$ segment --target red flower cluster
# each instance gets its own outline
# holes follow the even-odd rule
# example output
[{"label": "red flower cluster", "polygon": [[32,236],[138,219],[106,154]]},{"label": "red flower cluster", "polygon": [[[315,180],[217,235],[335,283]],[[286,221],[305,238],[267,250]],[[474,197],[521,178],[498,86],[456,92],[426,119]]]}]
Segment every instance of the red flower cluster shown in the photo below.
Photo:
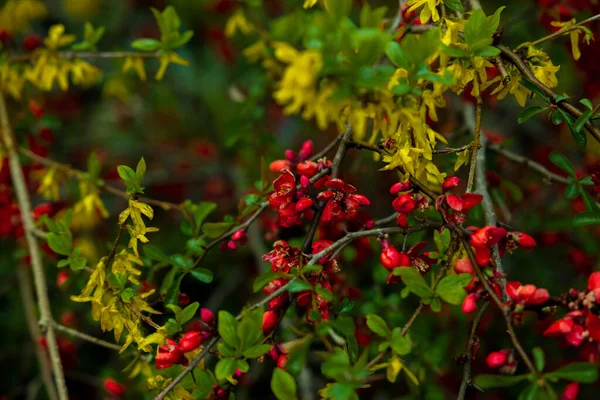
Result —
[{"label": "red flower cluster", "polygon": [[426,246],[427,242],[419,242],[414,245],[406,252],[399,252],[386,238],[380,238],[379,240],[382,246],[382,250],[380,258],[382,264],[390,273],[387,279],[387,284],[397,283],[401,281],[401,277],[393,274],[393,269],[400,267],[411,267],[416,269],[423,274],[427,273],[434,262],[427,255],[428,253],[421,254],[422,250]]},{"label": "red flower cluster", "polygon": [[[284,227],[290,227],[299,224],[304,213],[312,214],[311,208],[314,203],[309,193],[310,182],[306,176],[301,176],[300,181],[300,191],[296,187],[296,180],[293,174],[287,168],[280,171],[280,175],[274,182],[274,191],[268,198],[270,206],[278,211],[278,223]],[[306,215],[309,218],[313,215]]]},{"label": "red flower cluster", "polygon": [[273,161],[268,168],[275,172],[280,172],[284,169],[292,170],[296,169],[296,172],[300,175],[311,177],[316,173],[318,168],[317,163],[308,160],[312,154],[313,150],[313,145],[312,141],[305,141],[297,154],[290,150],[285,150],[285,155],[286,159]]},{"label": "red flower cluster", "polygon": [[183,365],[188,365],[188,360],[184,354],[194,350],[200,346],[210,337],[214,334],[214,315],[210,310],[202,308],[200,312],[202,323],[194,326],[194,330],[190,330],[183,335],[178,343],[171,339],[166,339],[166,344],[158,347],[158,352],[155,358],[157,369],[164,369],[176,364]]},{"label": "red flower cluster", "polygon": [[233,233],[230,240],[222,243],[221,248],[222,251],[229,250],[236,250],[238,246],[243,245],[247,242],[247,235],[245,229],[240,229]]},{"label": "red flower cluster", "polygon": [[318,194],[318,200],[326,202],[322,218],[322,221],[325,223],[341,221],[347,219],[353,219],[360,207],[369,205],[370,201],[363,195],[355,193],[357,189],[353,186],[338,178],[329,180],[325,185],[329,189]]},{"label": "red flower cluster", "polygon": [[581,304],[587,308],[572,311],[548,327],[544,333],[544,336],[551,337],[561,337],[569,346],[578,347],[586,340],[600,342],[600,320],[591,310],[600,300],[600,272],[595,272],[588,279],[588,293],[578,293],[573,290],[571,294],[576,296],[581,300]]},{"label": "red flower cluster", "polygon": [[[265,312],[263,315],[262,329],[265,336],[269,334],[274,330],[278,323],[280,315],[280,311],[286,307],[290,301],[290,294],[285,290],[283,293],[271,300],[268,304]],[[289,279],[279,278],[272,281],[263,288],[263,291],[266,296],[270,296],[289,281]]]},{"label": "red flower cluster", "polygon": [[492,226],[486,226],[475,231],[470,238],[470,244],[475,250],[475,258],[478,265],[483,266],[487,265],[489,263],[491,255],[491,247],[499,243],[499,241],[505,238],[507,233],[505,229]]},{"label": "red flower cluster", "polygon": [[466,193],[460,196],[453,194],[447,194],[447,192],[459,185],[460,181],[459,177],[450,177],[443,182],[441,187],[443,194],[436,199],[436,208],[438,211],[442,210],[445,204],[448,208],[445,213],[445,217],[447,221],[459,224],[463,223],[466,220],[468,211],[480,203],[482,199],[482,195],[470,193]]},{"label": "red flower cluster", "polygon": [[302,253],[301,249],[296,247],[291,247],[285,240],[279,240],[273,244],[273,250],[262,256],[262,260],[270,262],[272,271],[275,272],[281,271],[279,272],[289,273],[291,269],[299,266]]},{"label": "red flower cluster", "polygon": [[276,344],[268,353],[272,360],[276,363],[277,367],[285,370],[285,366],[287,362],[288,354],[286,350],[284,349],[282,345],[278,344]]},{"label": "red flower cluster", "polygon": [[428,207],[428,200],[420,194],[415,194],[409,193],[412,187],[410,182],[400,182],[393,185],[390,189],[390,194],[400,194],[392,203],[392,207],[399,214],[396,221],[397,225],[403,228],[408,228],[407,218],[410,213],[416,209],[418,209],[422,211]]},{"label": "red flower cluster", "polygon": [[523,285],[519,282],[515,281],[511,281],[506,283],[506,292],[515,304],[525,306],[536,306],[546,302],[551,298],[547,290],[548,289],[541,289],[532,284]]},{"label": "red flower cluster", "polygon": [[[468,294],[463,301],[462,306],[462,311],[465,313],[470,313],[476,310],[478,300],[482,299],[486,292],[484,286],[475,275],[476,275],[475,269],[468,258],[458,259],[455,264],[454,271],[458,274],[470,273],[473,277],[470,283],[465,288],[465,290]],[[501,274],[493,270],[492,277],[488,280],[495,293],[499,297],[501,297],[501,288],[495,281],[501,277]]]}]

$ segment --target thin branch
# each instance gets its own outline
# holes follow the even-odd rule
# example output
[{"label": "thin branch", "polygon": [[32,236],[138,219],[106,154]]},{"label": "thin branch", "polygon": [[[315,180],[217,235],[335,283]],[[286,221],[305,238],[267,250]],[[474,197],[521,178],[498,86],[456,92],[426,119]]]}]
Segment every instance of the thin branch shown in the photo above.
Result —
[{"label": "thin branch", "polygon": [[[131,57],[152,58],[159,58],[160,56],[159,52],[129,52],[125,51],[119,52],[93,52],[63,51],[61,52],[55,52],[56,56],[60,58],[70,60],[78,58],[81,59],[110,59]],[[9,62],[22,62],[33,61],[38,57],[38,53],[33,52],[29,54],[20,54],[8,57]]]},{"label": "thin branch", "polygon": [[509,74],[507,73],[506,68],[504,62],[500,56],[494,56],[494,61],[500,74],[502,78],[502,82],[505,86],[509,84],[507,83],[510,83],[511,78]]},{"label": "thin branch", "polygon": [[343,136],[342,134],[338,134],[334,140],[332,141],[324,148],[318,153],[314,155],[310,158],[310,161],[317,161],[322,158],[330,151],[335,147],[337,146],[340,141],[341,141]]},{"label": "thin branch", "polygon": [[119,345],[112,343],[106,341],[84,333],[74,329],[61,325],[57,323],[53,323],[54,328],[58,331],[66,333],[72,336],[94,344],[116,351],[120,351],[121,347]]},{"label": "thin branch", "polygon": [[389,28],[388,31],[389,34],[393,34],[403,21],[403,9],[406,2],[406,0],[399,0],[398,10],[395,18]]},{"label": "thin branch", "polygon": [[[53,322],[52,316],[39,244],[33,232],[35,228],[30,200],[22,168],[16,148],[15,143],[4,96],[0,92],[0,126],[2,137],[9,161],[11,177],[23,224],[30,257],[41,320],[45,323]],[[68,399],[68,395],[55,334],[53,327],[49,326],[46,335],[46,339],[56,383],[59,399],[64,400]]]},{"label": "thin branch", "polygon": [[159,330],[161,327],[157,324],[150,318],[143,314],[132,306],[128,304],[125,304],[133,313],[134,314],[147,324],[154,328],[155,330]]},{"label": "thin branch", "polygon": [[20,288],[28,328],[34,347],[41,374],[41,378],[47,393],[50,400],[54,400],[58,399],[52,377],[52,372],[48,362],[48,358],[39,341],[42,336],[38,325],[38,321],[31,279],[29,275],[29,271],[26,265],[22,263],[17,268],[17,276]]},{"label": "thin branch", "polygon": [[512,152],[493,142],[488,142],[485,147],[501,155],[507,159],[514,162],[525,166],[541,174],[550,182],[565,184],[571,183],[571,179],[554,173],[545,168],[544,166],[532,160]]},{"label": "thin branch", "polygon": [[[474,137],[471,152],[470,170],[468,180],[466,192],[469,193],[472,191],[474,180],[476,173],[476,161],[478,156],[480,145],[481,128],[482,110],[482,99],[480,94],[476,98],[476,113],[475,118]],[[478,85],[475,80],[475,85]]]},{"label": "thin branch", "polygon": [[467,144],[457,148],[448,148],[433,150],[432,153],[435,154],[449,154],[461,152],[471,148],[473,145],[473,143],[469,143]]},{"label": "thin branch", "polygon": [[[520,56],[515,53],[507,47],[503,45],[496,46],[501,50],[503,56],[515,66],[524,77],[535,85],[554,103],[560,108],[572,116],[576,119],[582,115],[582,113],[579,109],[564,101],[556,102],[557,95],[549,88],[537,79],[535,76],[523,61]],[[592,122],[588,120],[584,126],[599,143],[600,141],[600,130],[594,126]]]},{"label": "thin branch", "polygon": [[600,19],[600,14],[591,17],[587,19],[575,24],[567,29],[562,29],[558,31],[541,38],[535,41],[530,43],[530,45],[535,46],[545,42],[565,35],[576,29],[577,29],[583,25],[587,24],[596,20]]},{"label": "thin branch", "polygon": [[[68,175],[74,176],[80,179],[87,179],[87,172],[76,169],[67,164],[58,162],[38,155],[25,148],[21,147],[17,149],[22,155],[48,167],[55,167],[63,171]],[[139,200],[150,205],[158,206],[166,210],[175,210],[173,209],[181,210],[182,206],[178,204],[153,199],[145,197],[140,197]],[[130,199],[130,195],[124,191],[113,186],[106,184],[103,180],[99,180],[93,183],[95,183],[97,187],[107,192],[126,199]]]},{"label": "thin branch", "polygon": [[471,374],[471,367],[473,356],[473,348],[477,340],[477,331],[482,319],[489,309],[490,302],[486,301],[479,310],[472,323],[469,336],[469,339],[465,347],[465,350],[463,354],[465,361],[463,369],[463,376],[457,399],[462,400],[464,399],[468,388],[472,385]]}]

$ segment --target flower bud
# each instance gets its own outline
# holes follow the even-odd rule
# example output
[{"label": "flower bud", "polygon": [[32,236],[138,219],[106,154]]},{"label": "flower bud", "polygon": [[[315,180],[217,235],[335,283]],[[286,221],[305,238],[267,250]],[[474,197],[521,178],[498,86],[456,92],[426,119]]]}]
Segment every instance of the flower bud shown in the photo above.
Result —
[{"label": "flower bud", "polygon": [[393,209],[399,213],[406,214],[410,213],[415,208],[415,204],[413,200],[411,195],[407,194],[404,194],[397,197],[392,203]]},{"label": "flower bud", "polygon": [[187,333],[180,339],[179,344],[180,350],[185,353],[185,352],[189,352],[194,350],[198,348],[202,344],[203,340],[200,332],[192,331]]},{"label": "flower bud", "polygon": [[447,191],[459,185],[461,179],[455,176],[447,179],[442,183],[442,191]]},{"label": "flower bud", "polygon": [[300,199],[296,204],[295,207],[295,211],[299,213],[303,212],[308,209],[313,205],[313,200],[309,197],[308,197]]},{"label": "flower bud", "polygon": [[24,38],[24,39],[22,43],[22,46],[24,50],[28,51],[32,51],[36,49],[42,45],[42,42],[39,36],[35,35],[29,35]]},{"label": "flower bud", "polygon": [[265,336],[269,335],[275,328],[278,322],[279,318],[279,314],[273,311],[266,311],[263,315],[262,331]]},{"label": "flower bud", "polygon": [[470,293],[472,294],[467,295],[463,301],[462,306],[462,312],[466,314],[473,312],[477,308],[476,303],[476,296],[474,293]]},{"label": "flower bud", "polygon": [[178,301],[181,306],[186,306],[189,304],[190,300],[190,296],[184,293],[180,293],[178,297]]},{"label": "flower bud", "polygon": [[518,232],[512,232],[511,234],[516,243],[517,243],[522,247],[526,249],[528,249],[536,247],[536,243],[534,239],[529,235],[524,233]]},{"label": "flower bud", "polygon": [[243,240],[246,236],[246,232],[244,229],[240,229],[235,232],[234,233],[231,238],[232,238],[233,241],[238,241]]},{"label": "flower bud", "polygon": [[[588,280],[588,290],[592,290],[600,288],[600,272],[595,272],[590,275],[590,276]],[[600,302],[600,299],[596,299],[599,300]]]},{"label": "flower bud", "polygon": [[365,222],[364,227],[365,229],[370,230],[374,228],[375,224],[376,223],[372,220],[367,220],[369,221]]},{"label": "flower bud", "polygon": [[404,182],[399,182],[392,185],[389,191],[392,194],[396,194],[400,192],[404,192],[410,190],[411,188],[411,183],[408,181]]},{"label": "flower bud", "polygon": [[561,395],[560,400],[576,400],[578,396],[579,392],[579,383],[577,382],[570,382],[565,388],[562,394]]},{"label": "flower bud", "polygon": [[385,269],[391,270],[394,268],[401,266],[406,266],[410,265],[410,260],[408,256],[404,253],[399,252],[387,239],[381,239],[382,247],[382,251],[380,256],[380,260]]},{"label": "flower bud", "polygon": [[292,162],[296,161],[296,155],[293,151],[288,149],[288,150],[285,151],[285,155],[286,159]]},{"label": "flower bud", "polygon": [[209,309],[203,308],[202,308],[200,312],[201,318],[203,322],[210,326],[214,326],[214,314]]},{"label": "flower bud", "polygon": [[105,388],[107,392],[118,397],[122,397],[125,393],[125,386],[120,384],[115,380],[114,379],[106,378],[104,381],[104,388]]},{"label": "flower bud", "polygon": [[486,359],[486,363],[489,368],[497,368],[501,366],[506,362],[509,352],[509,350],[503,350],[499,351],[493,352],[488,355]]},{"label": "flower bud", "polygon": [[313,149],[313,143],[310,139],[309,141],[304,142],[298,154],[300,160],[303,161],[307,159],[312,155]]},{"label": "flower bud", "polygon": [[64,290],[68,287],[70,274],[66,271],[62,271],[58,273],[56,281],[57,287],[62,290]]}]

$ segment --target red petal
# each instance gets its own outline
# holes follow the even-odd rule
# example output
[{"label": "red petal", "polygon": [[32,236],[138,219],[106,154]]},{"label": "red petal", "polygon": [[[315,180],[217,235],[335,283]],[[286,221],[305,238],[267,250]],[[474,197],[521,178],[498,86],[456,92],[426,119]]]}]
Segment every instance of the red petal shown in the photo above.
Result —
[{"label": "red petal", "polygon": [[343,189],[345,185],[344,181],[338,178],[335,178],[330,180],[324,185],[327,187],[332,189],[341,190]]},{"label": "red petal", "polygon": [[462,200],[459,196],[451,194],[450,194],[446,196],[446,201],[447,203],[450,207],[451,208],[456,211],[461,211],[463,208],[463,204]]},{"label": "red petal", "polygon": [[469,210],[471,209],[481,202],[483,196],[479,194],[468,193],[461,196],[463,210]]}]

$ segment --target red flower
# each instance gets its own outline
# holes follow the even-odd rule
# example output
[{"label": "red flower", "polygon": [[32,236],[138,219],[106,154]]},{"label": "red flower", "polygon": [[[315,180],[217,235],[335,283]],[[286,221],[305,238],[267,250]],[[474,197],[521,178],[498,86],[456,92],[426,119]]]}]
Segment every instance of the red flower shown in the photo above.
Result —
[{"label": "red flower", "polygon": [[120,384],[116,381],[114,379],[106,378],[104,381],[104,386],[107,391],[113,395],[120,397],[122,397],[125,393],[125,386],[121,384]]},{"label": "red flower", "polygon": [[346,184],[343,180],[336,178],[327,182],[325,186],[330,189],[319,193],[318,198],[321,201],[326,201],[325,208],[323,214],[322,221],[326,223],[344,220],[354,218],[359,207],[369,205],[370,202],[364,195],[356,194],[356,188],[350,184]]},{"label": "red flower", "polygon": [[410,190],[412,186],[410,182],[408,181],[406,182],[399,182],[393,185],[390,189],[390,194],[396,194],[401,192],[405,192]]},{"label": "red flower", "polygon": [[486,226],[486,227],[479,229],[471,235],[470,240],[471,245],[475,248],[475,257],[478,265],[483,266],[488,264],[491,254],[490,247],[495,245],[506,236],[506,229],[490,226]]},{"label": "red flower", "polygon": [[262,331],[265,336],[269,335],[275,328],[279,320],[279,316],[277,312],[273,311],[266,311],[263,315]]},{"label": "red flower", "polygon": [[562,394],[561,395],[560,400],[576,400],[578,396],[579,392],[579,383],[577,382],[570,382],[565,388]]},{"label": "red flower", "polygon": [[509,236],[520,246],[526,249],[535,248],[536,244],[535,240],[529,235],[524,233],[518,232],[509,232],[508,235]]},{"label": "red flower", "polygon": [[488,355],[486,359],[486,363],[489,368],[497,368],[503,365],[506,361],[510,352],[510,350],[506,349],[498,351],[494,352],[493,352]]},{"label": "red flower", "polygon": [[[579,310],[570,312],[566,316],[550,325],[544,333],[544,336],[551,337],[563,337],[566,343],[572,346],[577,347],[581,345],[587,335],[591,336],[591,332],[584,333],[586,330],[583,325],[586,324],[586,320],[585,316],[588,312],[587,310],[583,311]],[[597,329],[594,325],[594,335],[600,338],[600,329]],[[593,316],[596,320],[590,320],[593,326],[597,321],[597,317]]]},{"label": "red flower", "polygon": [[156,364],[156,369],[164,369],[176,364],[187,365],[188,361],[185,357],[178,344],[174,341],[170,339],[166,339],[167,344],[158,347],[158,353],[155,358]]},{"label": "red flower", "polygon": [[196,331],[192,331],[184,334],[184,336],[180,339],[179,343],[179,347],[182,352],[188,352],[192,351],[196,349],[203,343],[204,339],[200,332]]},{"label": "red flower", "polygon": [[386,239],[381,239],[382,251],[380,256],[380,260],[383,266],[390,271],[397,267],[405,266],[406,267],[410,266],[410,260],[409,256],[405,253],[400,252]]},{"label": "red flower", "polygon": [[450,177],[445,180],[442,184],[441,187],[442,187],[442,191],[445,192],[450,190],[455,187],[459,185],[461,179],[455,176],[454,177]]},{"label": "red flower", "polygon": [[476,309],[477,305],[476,306],[477,295],[474,293],[470,293],[472,294],[467,295],[463,301],[462,306],[461,308],[463,313],[467,314],[472,312]]},{"label": "red flower", "polygon": [[506,283],[506,291],[509,297],[516,303],[522,305],[539,305],[544,303],[550,299],[549,292],[545,289],[539,289],[532,285],[521,285],[520,282],[512,281]]},{"label": "red flower", "polygon": [[300,262],[301,250],[300,248],[292,247],[285,241],[281,240],[274,243],[273,247],[274,249],[262,257],[262,261],[269,261],[273,272],[281,271],[285,273],[289,272],[291,268],[298,266]]}]

